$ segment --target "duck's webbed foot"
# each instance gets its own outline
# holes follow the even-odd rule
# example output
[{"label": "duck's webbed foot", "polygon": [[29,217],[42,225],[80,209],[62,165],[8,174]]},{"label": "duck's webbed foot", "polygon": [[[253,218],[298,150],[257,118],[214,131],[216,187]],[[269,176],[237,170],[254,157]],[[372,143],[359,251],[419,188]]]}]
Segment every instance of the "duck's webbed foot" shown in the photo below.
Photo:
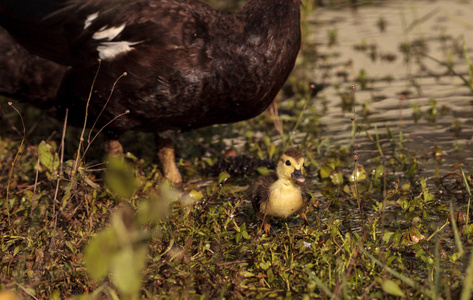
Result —
[{"label": "duck's webbed foot", "polygon": [[271,229],[271,225],[270,223],[271,217],[267,216],[266,213],[263,216],[262,223],[260,229],[260,230],[263,229],[265,234],[267,235],[269,234]]},{"label": "duck's webbed foot", "polygon": [[271,229],[271,225],[269,221],[270,220],[267,220],[263,222],[263,229],[265,234],[268,235],[269,235]]},{"label": "duck's webbed foot", "polygon": [[172,183],[176,186],[182,185],[182,177],[176,164],[175,158],[175,154],[174,143],[170,138],[157,135],[156,134],[158,150],[158,154],[162,167],[164,176]]}]

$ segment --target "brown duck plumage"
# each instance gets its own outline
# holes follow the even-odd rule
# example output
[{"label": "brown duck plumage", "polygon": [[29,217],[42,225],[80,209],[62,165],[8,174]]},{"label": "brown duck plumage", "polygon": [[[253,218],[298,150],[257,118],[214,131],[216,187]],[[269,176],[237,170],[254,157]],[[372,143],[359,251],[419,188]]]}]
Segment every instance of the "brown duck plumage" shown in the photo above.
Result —
[{"label": "brown duck plumage", "polygon": [[[169,130],[184,131],[214,124],[235,122],[257,116],[271,103],[292,70],[300,47],[300,0],[249,0],[243,8],[235,13],[218,11],[196,0],[145,0],[125,1],[99,0],[1,0],[0,5],[0,25],[10,33],[17,43],[29,51],[29,55],[10,57],[4,52],[0,52],[0,66],[10,79],[0,83],[0,93],[33,103],[42,97],[41,104],[55,108],[59,119],[64,116],[65,108],[69,110],[69,122],[78,125],[83,124],[85,107],[100,58],[102,62],[92,93],[89,109],[89,126],[96,121],[99,128],[113,120],[107,127],[106,133],[115,150],[121,152],[121,146],[115,141],[122,132],[129,130],[151,131],[160,134]],[[182,181],[175,165],[173,147],[168,134],[160,143],[160,159],[172,161],[163,165],[165,175],[175,182]],[[34,74],[23,71],[10,72],[8,68],[16,68],[10,63],[13,58],[21,64],[23,60],[36,60],[38,55],[57,69],[52,77],[44,67],[33,70]],[[43,77],[42,87],[49,92],[32,89],[28,92],[1,87],[9,82],[29,82],[19,76]],[[120,79],[109,102],[105,106],[113,84],[125,71],[128,75]],[[6,40],[1,42],[14,48],[19,47]],[[129,113],[114,119],[125,112]]]}]

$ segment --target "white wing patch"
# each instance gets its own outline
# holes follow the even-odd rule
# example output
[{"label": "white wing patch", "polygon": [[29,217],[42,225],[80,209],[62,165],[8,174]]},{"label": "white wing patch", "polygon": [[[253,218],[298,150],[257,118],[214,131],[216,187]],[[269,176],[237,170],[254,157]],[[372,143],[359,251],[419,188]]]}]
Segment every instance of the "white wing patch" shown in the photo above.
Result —
[{"label": "white wing patch", "polygon": [[110,41],[111,41],[122,32],[125,27],[126,23],[123,23],[123,24],[117,27],[112,27],[108,28],[105,26],[103,27],[98,31],[93,34],[92,38],[96,40],[100,40],[104,39]]},{"label": "white wing patch", "polygon": [[97,12],[95,13],[94,13],[88,16],[87,17],[84,23],[84,29],[87,29],[98,16],[100,14]]},{"label": "white wing patch", "polygon": [[97,47],[97,51],[99,52],[99,58],[103,60],[111,60],[119,55],[130,51],[133,50],[132,46],[140,43],[142,42],[140,42],[115,41],[117,42],[102,42],[100,46]]},{"label": "white wing patch", "polygon": [[[126,25],[126,23],[124,23],[119,26],[115,27],[109,27],[105,26],[93,34],[92,38],[96,40],[104,40],[97,48],[98,54],[100,59],[107,61],[111,60],[120,55],[128,52],[132,50],[134,45],[141,43],[142,42],[115,41],[112,41],[122,32]],[[85,28],[89,26],[98,16],[98,13],[88,16],[85,22]]]}]

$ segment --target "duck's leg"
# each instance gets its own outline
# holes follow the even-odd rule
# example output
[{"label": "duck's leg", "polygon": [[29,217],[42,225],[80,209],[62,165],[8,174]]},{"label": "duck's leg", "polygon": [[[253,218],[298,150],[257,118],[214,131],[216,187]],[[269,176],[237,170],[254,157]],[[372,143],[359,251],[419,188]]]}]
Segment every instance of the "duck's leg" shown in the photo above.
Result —
[{"label": "duck's leg", "polygon": [[267,236],[270,232],[271,226],[270,221],[271,217],[267,216],[266,211],[263,216],[261,228],[260,226],[260,232],[262,228]]},{"label": "duck's leg", "polygon": [[269,235],[271,227],[270,221],[266,219],[264,220],[263,221],[263,225],[265,234],[268,235]]},{"label": "duck's leg", "polygon": [[182,184],[182,177],[177,167],[175,160],[175,155],[174,144],[170,137],[164,137],[160,135],[156,135],[157,141],[158,150],[158,154],[160,161],[162,165],[163,171],[164,176],[172,183],[177,186]]},{"label": "duck's leg", "polygon": [[123,147],[122,146],[118,139],[120,133],[114,130],[105,130],[104,133],[105,140],[104,149],[107,155],[115,157],[123,157],[124,153]]},{"label": "duck's leg", "polygon": [[105,150],[107,154],[113,156],[118,157],[123,156],[124,151],[122,146],[118,140],[119,139],[106,139],[105,144]]},{"label": "duck's leg", "polygon": [[274,98],[273,101],[268,108],[268,110],[272,118],[273,122],[274,125],[276,129],[281,136],[283,135],[282,128],[279,115],[278,113],[277,102],[277,98]]},{"label": "duck's leg", "polygon": [[310,227],[311,227],[311,225],[308,220],[306,215],[305,212],[301,212],[300,215],[302,219],[303,219],[305,224]]}]

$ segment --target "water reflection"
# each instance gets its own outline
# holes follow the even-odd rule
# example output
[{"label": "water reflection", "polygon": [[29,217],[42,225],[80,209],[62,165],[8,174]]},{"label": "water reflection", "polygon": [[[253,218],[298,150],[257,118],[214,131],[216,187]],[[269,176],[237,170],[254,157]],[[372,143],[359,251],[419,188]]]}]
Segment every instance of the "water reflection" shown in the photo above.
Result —
[{"label": "water reflection", "polygon": [[[357,142],[362,161],[378,154],[376,146],[368,136],[374,137],[377,129],[383,149],[389,153],[391,140],[388,131],[398,140],[400,131],[404,139],[403,146],[428,158],[420,176],[433,177],[436,165],[440,166],[440,175],[448,172],[457,162],[464,162],[470,169],[473,161],[472,135],[473,131],[473,101],[472,92],[461,77],[470,80],[462,43],[466,42],[467,56],[471,56],[473,33],[470,17],[473,12],[473,6],[456,1],[390,1],[381,5],[360,7],[356,10],[326,8],[317,10],[309,19],[309,30],[305,47],[307,52],[307,44],[316,49],[319,56],[308,76],[316,82],[328,84],[327,88],[319,93],[319,99],[325,99],[324,111],[320,118],[323,137],[329,137],[332,144],[352,145],[351,131],[353,114],[350,103],[351,87],[354,83],[357,89],[354,93],[357,124],[361,130]],[[441,163],[435,160],[433,152],[434,146],[444,152]],[[315,105],[322,109],[320,102],[315,101]],[[297,138],[305,137],[303,132]],[[297,72],[305,66],[300,65]]]}]

